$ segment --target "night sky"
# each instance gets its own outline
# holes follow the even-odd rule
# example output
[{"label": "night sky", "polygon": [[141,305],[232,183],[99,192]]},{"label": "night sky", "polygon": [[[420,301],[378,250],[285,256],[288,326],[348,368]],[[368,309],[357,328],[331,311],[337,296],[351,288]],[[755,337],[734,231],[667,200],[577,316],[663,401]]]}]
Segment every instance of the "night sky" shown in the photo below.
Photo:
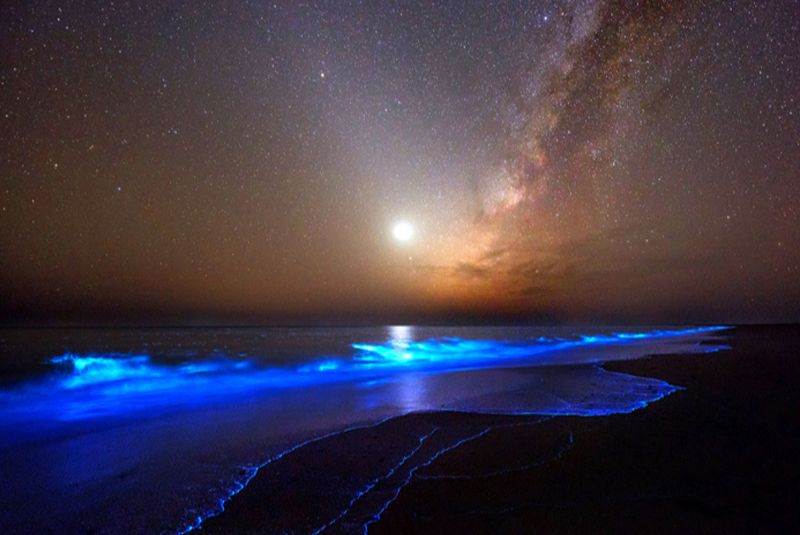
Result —
[{"label": "night sky", "polygon": [[[546,321],[643,322],[800,320],[800,3],[793,0],[753,2],[681,1],[365,2],[2,2],[0,17],[0,317],[3,322],[351,322]],[[392,227],[403,220],[414,230],[408,242],[394,238]]]}]

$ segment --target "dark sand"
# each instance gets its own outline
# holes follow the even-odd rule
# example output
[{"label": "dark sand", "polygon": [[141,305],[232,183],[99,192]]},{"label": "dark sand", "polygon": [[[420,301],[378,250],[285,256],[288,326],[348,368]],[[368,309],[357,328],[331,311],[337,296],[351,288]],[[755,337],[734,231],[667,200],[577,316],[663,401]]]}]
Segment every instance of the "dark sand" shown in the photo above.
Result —
[{"label": "dark sand", "polygon": [[[631,414],[597,417],[515,417],[444,413],[410,415],[310,444],[263,468],[248,486],[228,503],[223,514],[206,522],[205,531],[225,533],[308,532],[338,518],[325,533],[359,532],[388,502],[392,502],[369,527],[370,533],[655,533],[779,533],[800,531],[800,326],[740,327],[731,333],[730,351],[704,355],[672,356],[607,364],[609,370],[662,379],[686,388]],[[354,502],[358,491],[370,491]]]}]

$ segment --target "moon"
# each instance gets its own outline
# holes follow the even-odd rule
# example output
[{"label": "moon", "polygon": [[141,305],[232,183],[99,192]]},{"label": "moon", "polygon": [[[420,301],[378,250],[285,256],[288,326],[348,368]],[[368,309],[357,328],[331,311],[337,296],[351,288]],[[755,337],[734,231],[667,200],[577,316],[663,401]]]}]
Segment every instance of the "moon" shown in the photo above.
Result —
[{"label": "moon", "polygon": [[414,234],[414,229],[412,225],[407,221],[403,220],[395,223],[392,229],[392,233],[395,239],[400,242],[407,242],[411,240]]}]

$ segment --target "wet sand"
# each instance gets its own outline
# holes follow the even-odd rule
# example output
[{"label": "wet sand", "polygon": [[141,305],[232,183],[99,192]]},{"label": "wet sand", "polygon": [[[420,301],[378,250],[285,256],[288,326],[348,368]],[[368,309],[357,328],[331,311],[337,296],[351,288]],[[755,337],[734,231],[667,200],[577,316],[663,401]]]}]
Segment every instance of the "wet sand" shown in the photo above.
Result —
[{"label": "wet sand", "polygon": [[204,531],[216,533],[349,532],[394,533],[654,533],[697,532],[708,533],[797,532],[800,521],[800,330],[798,326],[737,327],[730,335],[731,350],[713,354],[659,357],[604,365],[609,370],[662,379],[685,388],[634,413],[597,417],[494,416],[457,413],[414,414],[310,443],[263,468],[250,483],[227,503],[225,513],[204,523]]}]

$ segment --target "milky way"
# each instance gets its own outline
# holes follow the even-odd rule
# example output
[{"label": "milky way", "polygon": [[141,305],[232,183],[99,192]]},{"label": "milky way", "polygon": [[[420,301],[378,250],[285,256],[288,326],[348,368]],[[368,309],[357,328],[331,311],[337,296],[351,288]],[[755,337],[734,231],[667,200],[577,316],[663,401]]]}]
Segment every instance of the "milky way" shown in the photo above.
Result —
[{"label": "milky way", "polygon": [[[609,321],[719,321],[800,319],[800,4],[796,2],[682,2],[581,0],[560,2],[242,2],[221,6],[199,2],[142,4],[5,2],[0,13],[0,318],[10,321],[434,321],[519,318]],[[402,219],[414,224],[414,239],[399,245],[392,237],[392,225]]]}]

